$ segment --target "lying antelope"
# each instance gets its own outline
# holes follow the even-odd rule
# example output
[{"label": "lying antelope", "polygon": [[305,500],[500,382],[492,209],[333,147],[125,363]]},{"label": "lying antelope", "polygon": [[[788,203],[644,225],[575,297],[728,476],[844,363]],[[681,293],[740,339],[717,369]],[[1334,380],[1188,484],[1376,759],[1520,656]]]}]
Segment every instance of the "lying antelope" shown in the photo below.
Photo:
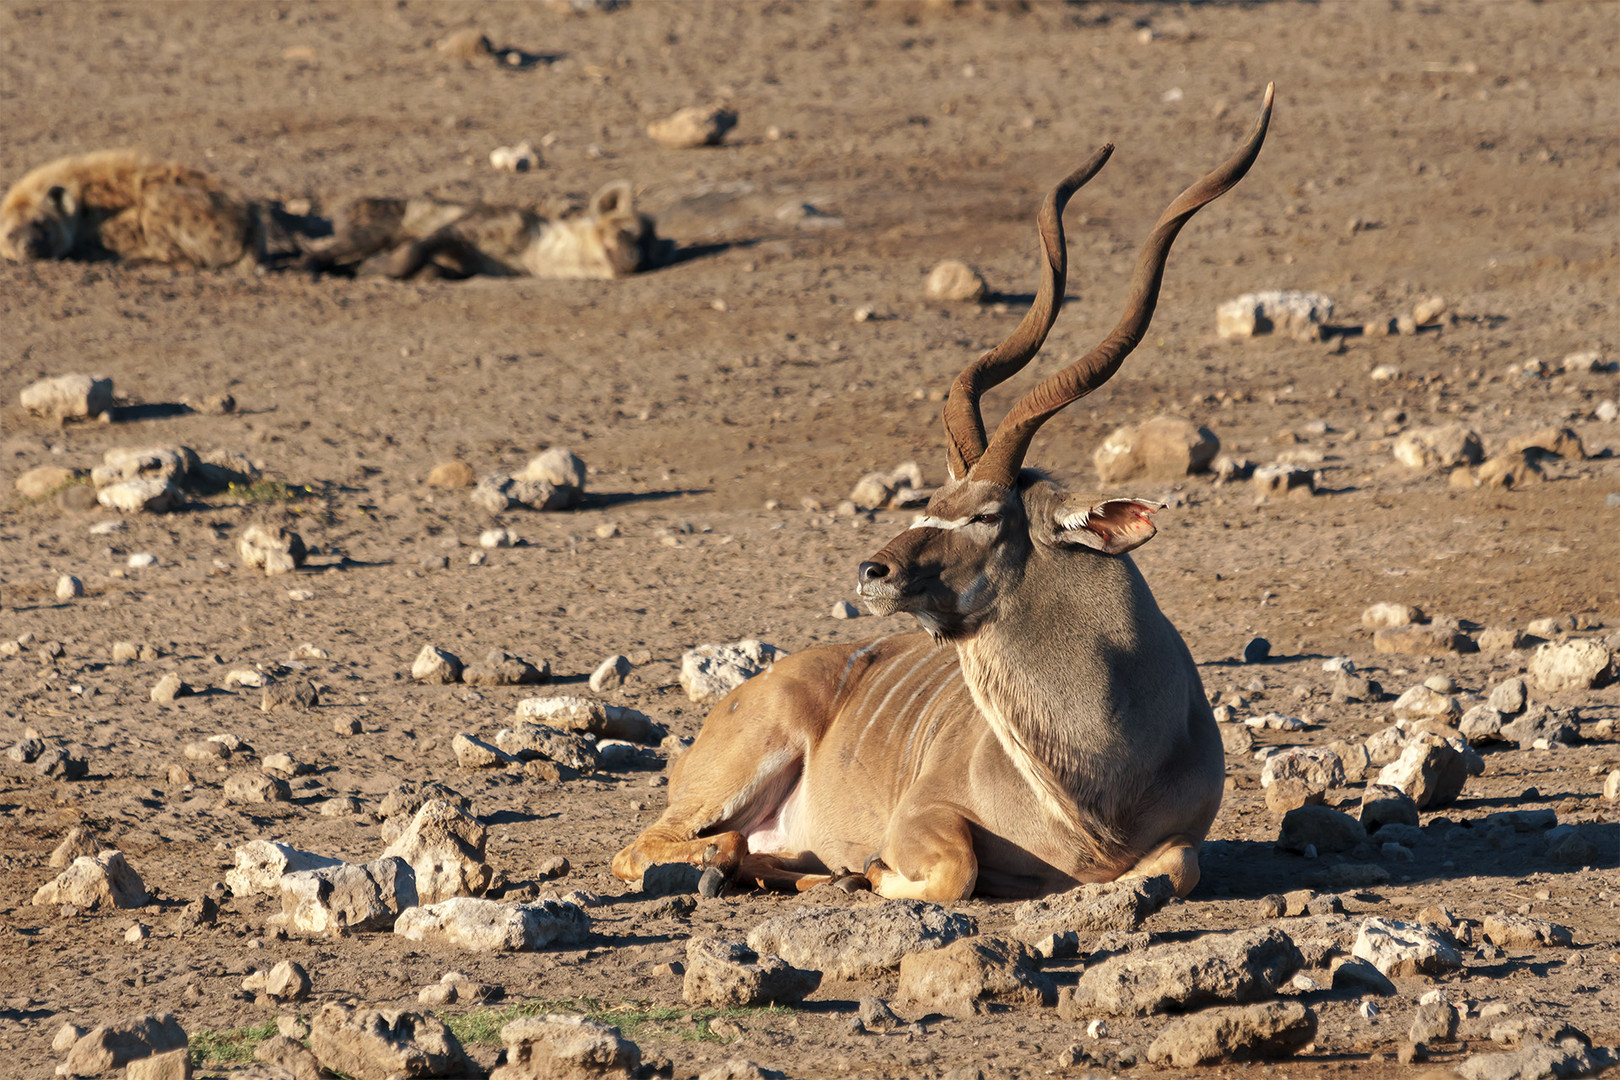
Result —
[{"label": "lying antelope", "polygon": [[883,897],[953,901],[972,895],[1031,896],[1124,877],[1168,874],[1182,896],[1199,881],[1198,851],[1222,800],[1223,747],[1190,652],[1159,608],[1127,553],[1153,537],[1156,503],[1130,498],[1091,499],[1070,495],[1021,463],[1044,421],[1109,380],[1148,329],[1171,244],[1191,215],[1238,183],[1257,158],[1269,123],[1274,91],[1268,85],[1257,127],[1239,152],[1170,203],[1138,258],[1126,313],[1102,345],[1029,391],[987,440],[979,397],[1023,368],[1039,350],[1059,311],[1065,290],[1066,246],[1061,217],[1069,197],[1098,171],[1114,149],[1106,144],[1049,195],[1038,217],[1045,262],[1035,304],[1011,336],[956,377],[944,408],[950,475],[918,519],[857,569],[858,591],[873,614],[911,613],[924,631],[797,652],[725,696],[670,773],[670,804],[662,816],[612,861],[615,875],[633,881],[651,863],[708,863],[765,887],[797,888],[863,878]]}]

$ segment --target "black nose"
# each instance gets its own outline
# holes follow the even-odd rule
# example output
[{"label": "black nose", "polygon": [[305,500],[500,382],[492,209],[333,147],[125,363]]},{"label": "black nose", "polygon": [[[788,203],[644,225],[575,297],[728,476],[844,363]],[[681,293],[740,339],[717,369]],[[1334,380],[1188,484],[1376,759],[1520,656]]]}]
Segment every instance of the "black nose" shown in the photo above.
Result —
[{"label": "black nose", "polygon": [[890,572],[891,568],[884,563],[873,561],[865,561],[860,563],[857,572],[859,581],[863,583],[875,582],[884,579]]}]

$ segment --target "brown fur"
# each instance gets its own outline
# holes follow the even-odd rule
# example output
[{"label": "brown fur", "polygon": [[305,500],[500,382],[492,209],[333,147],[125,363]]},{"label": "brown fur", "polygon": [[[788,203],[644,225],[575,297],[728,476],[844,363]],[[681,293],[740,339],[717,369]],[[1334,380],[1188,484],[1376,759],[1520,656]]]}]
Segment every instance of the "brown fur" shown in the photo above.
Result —
[{"label": "brown fur", "polygon": [[311,259],[318,269],[345,269],[402,278],[424,275],[458,279],[476,275],[606,279],[629,275],[668,262],[672,245],[658,238],[651,218],[634,210],[629,183],[617,180],[597,192],[586,211],[551,219],[532,208],[449,202],[426,197],[411,199],[359,198],[336,215],[333,240]]},{"label": "brown fur", "polygon": [[136,150],[110,150],[62,158],[32,170],[11,187],[0,206],[0,255],[15,262],[48,259],[114,257],[122,260],[204,268],[228,266],[263,252],[260,208],[240,198],[207,174],[175,162],[159,162]]}]

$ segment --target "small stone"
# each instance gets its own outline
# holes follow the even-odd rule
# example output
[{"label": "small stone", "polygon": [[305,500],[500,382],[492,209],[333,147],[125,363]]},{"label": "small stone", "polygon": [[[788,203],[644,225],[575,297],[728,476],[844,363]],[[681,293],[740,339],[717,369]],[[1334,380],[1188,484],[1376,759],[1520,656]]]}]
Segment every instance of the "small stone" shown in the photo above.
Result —
[{"label": "small stone", "polygon": [[296,1017],[282,1016],[277,1021],[280,1034],[262,1040],[254,1048],[254,1059],[270,1068],[276,1080],[323,1080],[328,1075],[312,1051],[300,1041],[310,1035],[309,1025]]},{"label": "small stone", "polygon": [[292,961],[282,960],[269,971],[265,989],[271,998],[281,1001],[299,1001],[307,997],[311,989],[311,980],[302,966]]},{"label": "small stone", "polygon": [[1171,480],[1206,471],[1220,450],[1220,442],[1213,432],[1186,419],[1174,416],[1158,416],[1136,427],[1119,428],[1107,437],[1093,454],[1093,465],[1102,484],[1113,484],[1139,477],[1160,480]]},{"label": "small stone", "polygon": [[756,639],[747,639],[731,645],[703,645],[688,651],[682,657],[680,682],[690,701],[697,704],[712,704],[748,679],[767,669],[775,660],[787,655],[785,651]]},{"label": "small stone", "polygon": [[1407,690],[1393,704],[1392,711],[1397,719],[1419,720],[1424,719],[1439,719],[1452,724],[1460,717],[1461,711],[1455,698],[1446,694],[1438,693],[1427,685],[1420,684]]},{"label": "small stone", "polygon": [[1290,464],[1277,463],[1258,467],[1253,470],[1251,482],[1257,493],[1262,497],[1278,495],[1284,496],[1313,494],[1316,489],[1316,474],[1311,470]]},{"label": "small stone", "polygon": [[822,981],[822,972],[796,968],[778,956],[758,953],[741,943],[700,937],[689,939],[682,997],[688,1004],[718,1007],[746,1007],[770,1004],[794,1004],[815,990]]},{"label": "small stone", "polygon": [[1265,662],[1270,657],[1271,645],[1269,641],[1261,636],[1250,639],[1245,645],[1243,651],[1243,659],[1245,663],[1253,664]]},{"label": "small stone", "polygon": [[1365,829],[1357,820],[1335,809],[1318,805],[1303,805],[1284,814],[1277,845],[1287,852],[1302,853],[1309,847],[1322,854],[1350,851],[1367,841]]},{"label": "small stone", "polygon": [[69,829],[51,855],[49,861],[49,867],[58,869],[65,868],[81,857],[95,857],[105,850],[99,840],[85,828],[76,826]]},{"label": "small stone", "polygon": [[1275,712],[1269,712],[1260,716],[1247,718],[1244,722],[1247,726],[1256,730],[1301,731],[1305,729],[1305,723],[1299,718]]},{"label": "small stone", "polygon": [[1505,948],[1532,949],[1547,946],[1570,946],[1573,942],[1573,935],[1569,928],[1545,921],[1518,915],[1495,914],[1486,916],[1482,923],[1481,934],[1486,941]]},{"label": "small stone", "polygon": [[305,565],[307,551],[304,541],[298,534],[282,527],[255,523],[246,529],[238,545],[239,555],[244,566],[250,569],[262,569],[267,576],[289,573]]},{"label": "small stone", "polygon": [[1527,688],[1523,678],[1513,677],[1499,684],[1490,691],[1486,704],[1490,707],[1500,713],[1507,715],[1515,715],[1523,711],[1527,704]]},{"label": "small stone", "polygon": [[25,387],[19,394],[19,402],[23,408],[34,414],[61,422],[70,419],[84,419],[109,413],[113,406],[114,386],[112,378],[74,373],[39,380]]},{"label": "small stone", "polygon": [[[7,750],[7,758],[15,763],[24,764],[31,763],[38,759],[46,749],[46,745],[43,740],[36,736],[30,735],[20,740]],[[73,830],[78,833],[83,830]]]},{"label": "small stone", "polygon": [[590,677],[588,685],[593,692],[602,693],[622,687],[634,667],[626,656],[617,654],[607,658],[599,664]]},{"label": "small stone", "polygon": [[339,863],[286,874],[274,885],[280,896],[281,914],[275,918],[278,924],[298,933],[341,935],[366,930],[385,929],[414,898],[411,868],[398,858],[386,856],[365,865]]},{"label": "small stone", "polygon": [[99,489],[96,494],[97,501],[100,505],[127,513],[164,513],[178,508],[185,501],[181,491],[174,484],[162,479],[143,479],[113,483]]},{"label": "small stone", "polygon": [[459,766],[466,769],[482,769],[499,768],[514,760],[511,756],[489,744],[464,733],[458,733],[452,739],[452,749]]},{"label": "small stone", "polygon": [[485,860],[486,830],[477,820],[454,804],[430,798],[416,812],[409,825],[385,850],[384,855],[401,858],[414,869],[419,904],[430,904],[454,897],[481,895],[491,882],[492,870]]},{"label": "small stone", "polygon": [[649,897],[689,894],[697,891],[702,871],[699,867],[688,863],[665,863],[649,865],[644,871],[639,884],[640,891]]},{"label": "small stone", "polygon": [[233,851],[234,867],[225,873],[225,883],[235,897],[244,897],[260,893],[278,894],[281,877],[290,873],[338,864],[338,860],[293,848],[287,845],[264,840],[253,840],[239,846]]},{"label": "small stone", "polygon": [[1302,341],[1318,341],[1322,327],[1332,316],[1335,302],[1324,294],[1297,290],[1274,290],[1246,294],[1220,304],[1217,309],[1217,335],[1223,339],[1248,338],[1273,333]]},{"label": "small stone", "polygon": [[551,946],[577,946],[590,932],[590,917],[576,904],[552,900],[512,903],[462,896],[402,911],[394,926],[394,934],[415,941],[444,942],[471,951],[532,951]]},{"label": "small stone", "polygon": [[85,910],[107,907],[125,909],[140,908],[148,902],[149,896],[141,877],[125,860],[121,852],[114,850],[104,850],[96,855],[78,857],[54,880],[40,887],[33,896],[32,903],[37,906],[55,906],[68,905]]},{"label": "small stone", "polygon": [[1466,635],[1449,626],[1429,624],[1375,630],[1373,641],[1375,650],[1380,653],[1400,653],[1424,656],[1439,656],[1464,652],[1472,646]]},{"label": "small stone", "polygon": [[1408,741],[1397,760],[1382,769],[1377,779],[1379,785],[1396,788],[1409,796],[1420,810],[1445,805],[1455,800],[1461,792],[1467,777],[1483,772],[1483,762],[1464,740],[1456,738],[1444,738],[1426,733],[1420,733]]},{"label": "small stone", "polygon": [[513,547],[520,542],[518,536],[510,530],[504,528],[489,529],[480,534],[478,542],[480,547],[487,549],[506,548]]},{"label": "small stone", "polygon": [[1441,296],[1428,296],[1420,300],[1414,307],[1412,313],[1412,319],[1419,326],[1427,326],[1439,320],[1448,311],[1448,302]]},{"label": "small stone", "polygon": [[380,1010],[357,1009],[347,1004],[327,1003],[314,1016],[311,1024],[310,1047],[324,1068],[361,1080],[383,1080],[398,1076],[463,1076],[475,1071],[457,1039],[443,1023],[430,1016],[398,1009]]},{"label": "small stone", "polygon": [[1556,863],[1572,866],[1583,866],[1591,864],[1597,856],[1597,848],[1577,830],[1568,826],[1561,826],[1548,834],[1549,843],[1546,852],[1548,858]]},{"label": "small stone", "polygon": [[929,273],[925,287],[925,295],[929,300],[953,302],[977,302],[983,299],[987,291],[987,286],[981,275],[967,264],[957,260],[946,260],[936,265]]},{"label": "small stone", "polygon": [[441,684],[455,683],[461,678],[463,667],[462,662],[452,654],[430,644],[424,646],[413,662],[411,669],[411,677],[418,682]]},{"label": "small stone", "polygon": [[417,997],[418,1003],[433,1006],[440,1006],[456,1003],[458,996],[457,989],[454,984],[437,983],[424,987],[418,991]]},{"label": "small stone", "polygon": [[261,696],[260,709],[264,712],[270,712],[282,709],[290,709],[298,711],[307,711],[315,707],[319,702],[319,695],[314,685],[304,679],[290,682],[271,684],[264,689]]},{"label": "small stone", "polygon": [[905,1023],[882,998],[868,995],[861,998],[858,1004],[858,1016],[865,1029],[876,1031],[892,1030],[905,1026]]},{"label": "small stone", "polygon": [[738,118],[735,112],[727,108],[716,106],[694,106],[680,110],[668,118],[654,122],[647,127],[647,134],[662,146],[672,149],[687,149],[719,144],[727,132],[735,126]]},{"label": "small stone", "polygon": [[1373,964],[1382,974],[1390,977],[1439,976],[1459,970],[1462,966],[1462,960],[1449,935],[1428,926],[1375,917],[1364,921],[1360,927],[1352,955]]},{"label": "small stone", "polygon": [[622,1080],[641,1075],[642,1056],[639,1047],[621,1037],[619,1029],[576,1015],[548,1014],[512,1020],[501,1028],[500,1035],[505,1045],[504,1063],[492,1071],[489,1080],[538,1080],[544,1078],[586,1078],[608,1080]]},{"label": "small stone", "polygon": [[977,936],[958,940],[940,949],[910,954],[901,959],[898,995],[921,1012],[941,1011],[955,1016],[979,1012],[987,1002],[1035,1006],[1053,1004],[1057,991],[1049,976],[1040,972],[1038,958],[1025,944],[1003,938]]},{"label": "small stone", "polygon": [[1385,996],[1392,996],[1399,992],[1394,983],[1367,959],[1349,958],[1335,964],[1332,970],[1331,985],[1333,990],[1357,993],[1369,992]]},{"label": "small stone", "polygon": [[1141,951],[1116,955],[1085,969],[1075,986],[1062,989],[1059,999],[1059,1015],[1070,1022],[1089,1019],[1097,1014],[1142,1016],[1215,1004],[1243,1003],[1271,997],[1303,966],[1303,956],[1287,934],[1273,927],[1229,933],[1207,933],[1190,941],[1153,945]]},{"label": "small stone", "polygon": [[1329,748],[1296,747],[1284,750],[1269,757],[1262,768],[1260,780],[1262,787],[1269,787],[1283,780],[1292,779],[1303,781],[1310,790],[1320,793],[1346,784],[1345,770],[1339,755]]},{"label": "small stone", "polygon": [[1478,465],[1484,458],[1482,445],[1477,434],[1462,424],[1454,423],[1436,427],[1410,429],[1399,436],[1393,445],[1393,453],[1396,460],[1409,468],[1428,471],[1452,468],[1463,465]]},{"label": "small stone", "polygon": [[1247,727],[1243,727],[1224,724],[1219,728],[1225,754],[1232,757],[1247,757],[1253,750],[1255,743],[1254,736]]},{"label": "small stone", "polygon": [[1377,629],[1389,627],[1404,627],[1423,621],[1424,616],[1421,610],[1410,605],[1388,602],[1381,602],[1368,606],[1361,614],[1361,626],[1371,629]]},{"label": "small stone", "polygon": [[1240,1007],[1212,1008],[1173,1021],[1162,1029],[1148,1048],[1148,1061],[1183,1068],[1226,1060],[1266,1060],[1290,1056],[1314,1039],[1317,1029],[1317,1016],[1313,1010],[1298,1001],[1278,1001]]},{"label": "small stone", "polygon": [[1516,628],[1489,628],[1480,632],[1478,638],[1478,648],[1483,653],[1490,653],[1512,651],[1525,647],[1524,635]]},{"label": "small stone", "polygon": [[125,663],[137,660],[143,648],[135,642],[120,641],[113,644],[112,657],[114,663]]},{"label": "small stone", "polygon": [[863,979],[893,973],[905,954],[942,947],[959,938],[977,933],[977,923],[971,917],[951,912],[939,905],[915,900],[886,900],[861,908],[801,907],[768,918],[749,933],[748,944],[757,954],[776,954],[792,965],[824,972],[829,979]]},{"label": "small stone", "polygon": [[60,747],[47,747],[38,754],[33,764],[34,771],[38,776],[68,781],[81,779],[88,774],[88,764],[86,760],[67,749]]},{"label": "small stone", "polygon": [[85,591],[83,583],[78,577],[71,575],[62,575],[58,580],[55,590],[55,595],[59,601],[66,601],[85,596]]},{"label": "small stone", "polygon": [[460,461],[447,461],[435,465],[425,480],[426,485],[444,488],[471,488],[477,481],[476,475],[471,467]]},{"label": "small stone", "polygon": [[522,481],[550,484],[562,493],[563,505],[574,505],[585,492],[587,469],[584,461],[567,448],[558,446],[548,449],[530,460],[525,467],[515,478]]},{"label": "small stone", "polygon": [[190,688],[183,682],[178,674],[171,673],[162,677],[153,687],[149,694],[150,700],[156,703],[168,703],[190,692]]},{"label": "small stone", "polygon": [[1602,791],[1604,799],[1611,802],[1620,801],[1620,769],[1613,769],[1605,779]]},{"label": "small stone", "polygon": [[527,698],[519,702],[516,712],[518,718],[580,734],[588,734],[600,739],[619,739],[650,745],[658,744],[665,736],[665,731],[644,713],[634,709],[610,705],[594,699],[569,696]]},{"label": "small stone", "polygon": [[224,802],[235,804],[262,804],[288,802],[292,795],[287,783],[280,779],[260,772],[239,771],[228,776],[223,786]]},{"label": "small stone", "polygon": [[461,680],[469,685],[501,686],[542,684],[550,680],[550,662],[542,660],[538,666],[496,648],[489,652],[482,661],[476,662],[462,669]]},{"label": "small stone", "polygon": [[1613,656],[1608,648],[1595,640],[1578,639],[1561,642],[1548,642],[1537,647],[1530,659],[1529,675],[1541,690],[1550,692],[1591,689],[1605,685],[1612,676]]},{"label": "small stone", "polygon": [[274,753],[264,757],[260,765],[261,771],[271,776],[284,780],[289,780],[312,771],[311,767],[298,762],[286,753]]},{"label": "small stone", "polygon": [[1416,803],[1401,789],[1385,785],[1373,784],[1367,786],[1363,793],[1359,820],[1369,836],[1388,825],[1404,825],[1416,827],[1420,820]]}]

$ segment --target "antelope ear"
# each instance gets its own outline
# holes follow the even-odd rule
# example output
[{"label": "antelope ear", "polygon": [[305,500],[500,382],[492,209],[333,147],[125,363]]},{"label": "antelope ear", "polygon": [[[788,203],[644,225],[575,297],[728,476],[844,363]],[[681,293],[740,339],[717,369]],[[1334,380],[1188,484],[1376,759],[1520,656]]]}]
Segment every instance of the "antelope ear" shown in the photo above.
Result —
[{"label": "antelope ear", "polygon": [[628,214],[632,212],[632,191],[630,183],[622,179],[611,182],[599,190],[592,198],[590,208],[592,213],[598,217],[603,217],[618,214]]},{"label": "antelope ear", "polygon": [[1088,506],[1082,503],[1071,503],[1061,506],[1055,516],[1056,542],[1082,545],[1110,554],[1120,554],[1137,548],[1155,535],[1156,527],[1151,520],[1151,515],[1164,508],[1165,504],[1139,499],[1113,499]]}]

